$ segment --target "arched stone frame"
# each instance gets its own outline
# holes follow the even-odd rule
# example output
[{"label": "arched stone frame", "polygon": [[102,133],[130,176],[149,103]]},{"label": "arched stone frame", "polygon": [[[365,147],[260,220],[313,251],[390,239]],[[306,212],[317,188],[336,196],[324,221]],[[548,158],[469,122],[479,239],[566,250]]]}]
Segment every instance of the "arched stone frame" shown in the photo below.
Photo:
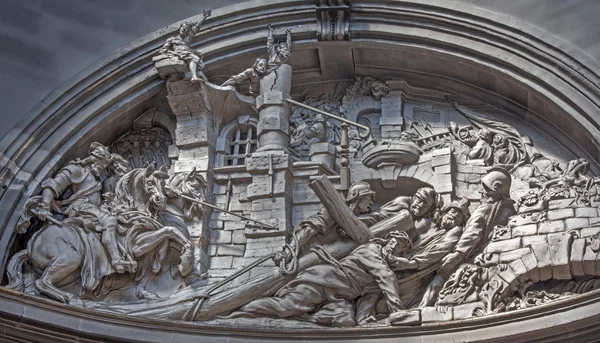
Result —
[{"label": "arched stone frame", "polygon": [[[599,81],[600,67],[582,52],[536,28],[508,16],[491,13],[463,4],[426,0],[387,2],[382,1],[352,2],[351,40],[367,49],[401,52],[403,58],[395,59],[391,70],[382,59],[376,68],[359,58],[355,71],[362,74],[380,69],[380,76],[393,69],[410,80],[433,88],[458,90],[516,115],[558,137],[572,137],[564,142],[576,155],[589,157],[597,162],[600,156],[598,146],[600,94]],[[177,30],[178,22],[135,42],[100,61],[56,90],[30,112],[0,143],[0,158],[2,186],[0,204],[1,231],[0,248],[5,254],[0,261],[0,272],[4,273],[8,248],[14,237],[15,213],[27,197],[37,192],[41,181],[99,137],[132,108],[159,93],[163,85],[153,68],[151,58],[167,36]],[[415,329],[395,328],[373,332],[354,329],[352,338],[371,339],[425,334],[449,341],[470,338],[502,339],[512,334],[523,334],[537,341],[564,331],[567,324],[572,335],[594,335],[600,307],[597,293],[591,293],[575,299],[523,312],[471,320],[467,323],[453,323]],[[193,45],[207,51],[207,75],[224,60],[243,61],[249,53],[262,53],[263,36],[255,27],[266,24],[265,15],[275,25],[286,26],[290,18],[304,27],[294,30],[294,52],[317,43],[313,37],[316,30],[313,1],[280,1],[266,3],[256,1],[215,10]],[[39,299],[30,299],[1,291],[1,296],[11,305],[2,309],[9,317],[15,313],[19,321],[35,321],[35,312],[61,316],[53,323],[93,336],[103,331],[122,338],[159,337],[158,327],[164,328],[165,322],[141,321],[83,310],[76,310]],[[175,333],[183,335],[214,335],[214,331],[199,325],[195,326],[170,324],[169,338]],[[93,329],[84,325],[72,328],[73,317],[81,322],[82,316],[111,330]],[[333,330],[325,336],[349,339],[347,330]],[[275,340],[290,336],[289,332],[268,334]],[[309,82],[308,73],[296,73],[300,82]],[[323,333],[303,333],[304,337],[324,337]],[[444,68],[445,63],[454,63],[456,70]]]},{"label": "arched stone frame", "polygon": [[[217,139],[216,150],[217,156],[215,163],[216,167],[238,166],[244,163],[227,164],[227,157],[231,154],[230,145],[232,142],[232,136],[237,134],[237,132],[241,132],[246,133],[248,137],[244,139],[249,145],[253,145],[254,149],[256,149],[257,143],[256,137],[253,144],[249,142],[257,133],[257,129],[258,119],[249,115],[239,115],[236,119],[226,124],[221,130]],[[252,152],[252,149],[248,150],[248,146],[244,146],[244,153],[248,154]]]}]

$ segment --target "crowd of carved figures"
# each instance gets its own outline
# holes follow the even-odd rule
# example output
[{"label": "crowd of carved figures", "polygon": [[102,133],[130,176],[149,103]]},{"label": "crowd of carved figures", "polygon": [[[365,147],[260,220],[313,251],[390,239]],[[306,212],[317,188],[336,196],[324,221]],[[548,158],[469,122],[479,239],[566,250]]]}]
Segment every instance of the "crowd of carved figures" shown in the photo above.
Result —
[{"label": "crowd of carved figures", "polygon": [[[277,267],[262,280],[229,286],[230,278],[212,284],[200,273],[186,222],[203,219],[207,195],[205,179],[197,172],[175,173],[167,166],[157,168],[154,163],[165,164],[166,146],[172,142],[165,138],[134,144],[147,131],[120,138],[111,151],[102,144],[92,143],[87,157],[70,161],[51,177],[41,182],[41,194],[30,198],[22,210],[17,232],[33,232],[25,247],[13,256],[7,268],[8,288],[76,305],[88,300],[121,304],[140,299],[160,302],[182,289],[188,293],[170,306],[158,306],[156,311],[166,318],[193,320],[237,320],[241,318],[275,318],[309,322],[325,326],[386,325],[411,325],[420,323],[411,310],[433,308],[443,313],[446,307],[478,302],[469,314],[478,315],[528,308],[598,287],[593,275],[573,284],[526,290],[529,284],[507,291],[495,280],[509,266],[491,258],[485,247],[510,235],[511,221],[518,217],[535,216],[534,222],[543,222],[551,201],[565,199],[594,209],[600,200],[599,179],[590,175],[590,161],[580,158],[563,165],[541,153],[528,138],[511,126],[453,103],[455,109],[473,125],[462,128],[451,121],[445,132],[431,132],[445,140],[429,150],[450,147],[454,158],[481,162],[486,168],[479,181],[480,197],[474,207],[468,198],[446,200],[430,186],[420,187],[414,194],[398,196],[378,208],[372,208],[377,195],[366,181],[353,182],[343,198],[335,193],[343,209],[321,199],[326,207],[302,221],[285,249],[270,256]],[[249,96],[259,96],[261,78],[289,60],[292,42],[290,29],[284,30],[285,39],[277,42],[269,25],[266,58],[257,58],[252,66],[224,82],[221,87],[237,91],[247,83]],[[316,112],[296,106],[291,114],[291,147],[299,154],[315,143],[340,144],[341,126]],[[207,82],[202,74],[203,55],[190,47],[191,41],[210,12],[205,12],[200,22],[182,24],[178,34],[168,39],[155,59],[157,65],[169,59],[185,66],[190,82]],[[310,107],[345,119],[344,104],[355,97],[369,97],[377,101],[390,95],[390,86],[371,77],[359,77],[339,95],[306,96],[301,100]],[[417,143],[419,138],[412,124],[406,124],[397,139],[372,144]],[[511,199],[511,185],[515,179],[526,183],[529,189],[515,200]],[[350,148],[360,152],[362,141],[357,130],[350,132]],[[225,286],[230,295],[211,300],[211,290]],[[594,234],[586,241],[595,252],[600,250],[600,237]],[[357,225],[340,222],[332,212],[346,213]],[[368,240],[357,239],[362,231]],[[173,82],[185,76],[168,77]],[[153,315],[150,305],[144,315]],[[131,152],[145,149],[146,155]]]}]

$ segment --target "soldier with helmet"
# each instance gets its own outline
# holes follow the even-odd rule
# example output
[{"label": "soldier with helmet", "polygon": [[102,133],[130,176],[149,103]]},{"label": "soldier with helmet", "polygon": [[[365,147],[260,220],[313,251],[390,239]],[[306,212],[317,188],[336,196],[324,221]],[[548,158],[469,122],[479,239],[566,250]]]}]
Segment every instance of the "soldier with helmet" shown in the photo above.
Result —
[{"label": "soldier with helmet", "polygon": [[[42,184],[43,191],[40,206],[44,213],[49,213],[51,208],[57,212],[66,215],[70,220],[78,222],[83,228],[101,233],[101,241],[111,260],[111,266],[118,273],[123,273],[132,269],[132,263],[123,259],[118,248],[116,237],[116,232],[118,223],[117,218],[101,207],[103,201],[102,194],[103,187],[101,179],[107,172],[112,162],[113,156],[104,145],[95,142],[90,145],[89,156],[82,160],[76,159],[63,168],[52,178],[46,179]],[[62,193],[69,188],[73,193],[66,199],[58,200]]]},{"label": "soldier with helmet", "polygon": [[[317,235],[326,235],[333,229],[337,230],[340,235],[345,238],[346,236],[345,232],[339,227],[328,213],[326,209],[322,208],[318,213],[308,218],[300,224],[300,228],[295,233],[300,249],[307,244],[311,239]],[[350,209],[355,215],[359,215],[369,213],[375,197],[375,192],[371,190],[369,184],[363,181],[359,181],[352,184],[349,188],[347,198],[344,200]]]},{"label": "soldier with helmet", "polygon": [[482,251],[489,241],[489,237],[495,225],[507,225],[510,218],[517,213],[514,208],[514,201],[510,199],[511,175],[503,168],[495,167],[489,169],[487,174],[482,177],[480,189],[481,199],[481,203],[472,215],[465,225],[465,229],[454,249],[454,251],[443,258],[441,271],[446,277],[453,273],[460,264],[466,262],[472,262],[475,256]]}]

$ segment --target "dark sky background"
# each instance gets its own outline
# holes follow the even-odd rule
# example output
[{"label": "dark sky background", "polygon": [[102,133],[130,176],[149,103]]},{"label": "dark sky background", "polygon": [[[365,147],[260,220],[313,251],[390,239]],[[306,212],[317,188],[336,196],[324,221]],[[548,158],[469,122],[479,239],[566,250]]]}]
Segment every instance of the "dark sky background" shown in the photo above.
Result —
[{"label": "dark sky background", "polygon": [[[126,44],[170,24],[200,13],[206,9],[212,9],[240,2],[233,0],[30,0],[0,0],[0,115],[2,119],[0,126],[0,138],[4,136],[30,109],[53,90],[97,60]],[[492,11],[511,15],[537,26],[578,47],[600,62],[600,0],[462,0],[476,6]]]}]

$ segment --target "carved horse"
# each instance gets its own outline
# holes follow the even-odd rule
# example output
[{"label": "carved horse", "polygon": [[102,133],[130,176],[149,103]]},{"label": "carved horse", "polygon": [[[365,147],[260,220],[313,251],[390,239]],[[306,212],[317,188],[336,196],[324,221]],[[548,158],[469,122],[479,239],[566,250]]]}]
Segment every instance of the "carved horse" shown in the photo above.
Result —
[{"label": "carved horse", "polygon": [[206,189],[207,185],[205,179],[201,174],[197,173],[195,167],[190,173],[179,173],[171,176],[165,185],[166,203],[166,207],[161,213],[161,218],[164,224],[177,227],[186,237],[190,236],[186,223],[191,221],[196,217],[199,221],[203,218],[204,212],[201,204],[179,197],[179,194],[202,201],[206,201]]},{"label": "carved horse", "polygon": [[[114,273],[108,261],[108,257],[96,232],[83,229],[76,219],[66,218],[61,226],[54,224],[47,225],[33,235],[29,241],[27,248],[15,254],[9,262],[7,270],[9,281],[8,288],[24,292],[23,264],[28,262],[36,275],[35,287],[38,292],[63,303],[76,303],[80,301],[78,296],[62,289],[78,289],[78,295],[83,295],[85,290],[98,290],[101,279]],[[181,253],[180,273],[184,276],[193,270],[193,246],[190,240],[176,228],[171,226],[164,226],[147,214],[166,207],[162,184],[153,167],[135,169],[127,173],[117,182],[116,199],[125,201],[125,208],[117,206],[109,209],[118,212],[120,226],[118,235],[126,254],[130,254],[132,259],[139,261],[173,241],[179,245]],[[160,262],[165,256],[160,256],[153,260],[152,271],[156,273],[160,270]],[[128,275],[129,282],[133,276],[137,282],[142,276],[138,267],[138,275]],[[144,209],[143,213],[133,209]]]}]

